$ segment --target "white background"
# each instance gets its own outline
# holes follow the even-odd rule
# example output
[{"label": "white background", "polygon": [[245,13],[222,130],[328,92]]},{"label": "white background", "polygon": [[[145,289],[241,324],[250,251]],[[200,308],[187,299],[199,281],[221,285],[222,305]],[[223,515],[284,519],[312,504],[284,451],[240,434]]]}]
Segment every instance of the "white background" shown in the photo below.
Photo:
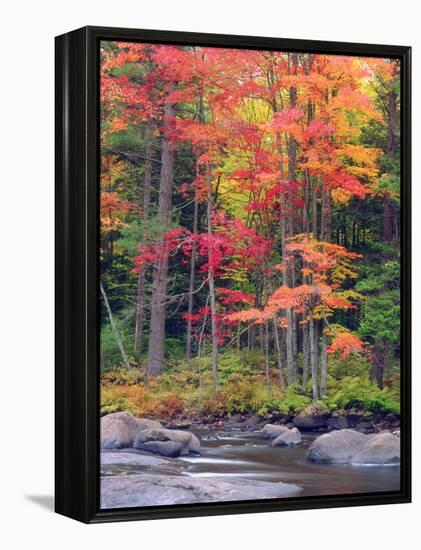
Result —
[{"label": "white background", "polygon": [[[419,539],[421,510],[419,496],[420,476],[414,471],[414,504],[402,505],[172,520],[86,526],[52,513],[53,475],[53,86],[53,36],[86,25],[97,25],[286,37],[295,38],[412,45],[414,49],[414,129],[419,121],[421,100],[419,95],[420,61],[418,54],[421,38],[416,1],[404,0],[296,0],[292,1],[246,0],[160,0],[150,1],[108,0],[26,1],[3,1],[0,58],[0,133],[1,147],[0,236],[1,240],[0,299],[0,401],[1,405],[0,534],[3,548],[83,549],[88,548],[185,548],[256,549],[274,547],[292,549],[395,549]],[[421,308],[419,286],[419,256],[416,249],[421,237],[420,197],[417,165],[420,144],[414,137],[414,265],[417,277],[414,282],[414,339],[416,345],[419,326],[417,315]],[[415,458],[419,458],[420,408],[415,401],[414,410]],[[414,346],[414,396],[418,393],[420,347]]]}]

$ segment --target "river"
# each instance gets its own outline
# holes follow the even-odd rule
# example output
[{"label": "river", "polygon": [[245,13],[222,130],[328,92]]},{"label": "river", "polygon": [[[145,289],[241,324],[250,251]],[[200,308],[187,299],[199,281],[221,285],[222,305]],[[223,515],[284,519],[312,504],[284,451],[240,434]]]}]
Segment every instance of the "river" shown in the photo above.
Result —
[{"label": "river", "polygon": [[[209,431],[194,431],[201,440],[201,455],[180,457],[157,467],[140,465],[134,463],[116,464],[108,463],[101,472],[106,476],[154,473],[161,475],[178,475],[191,477],[240,478],[259,481],[280,482],[295,484],[302,488],[299,496],[322,495],[333,495],[355,493],[398,491],[400,486],[400,466],[361,466],[326,464],[315,464],[306,460],[307,448],[318,435],[303,433],[303,444],[291,447],[272,447],[270,441],[262,440],[259,432],[223,431],[214,432]],[[131,449],[130,453],[137,454],[137,450]]]}]

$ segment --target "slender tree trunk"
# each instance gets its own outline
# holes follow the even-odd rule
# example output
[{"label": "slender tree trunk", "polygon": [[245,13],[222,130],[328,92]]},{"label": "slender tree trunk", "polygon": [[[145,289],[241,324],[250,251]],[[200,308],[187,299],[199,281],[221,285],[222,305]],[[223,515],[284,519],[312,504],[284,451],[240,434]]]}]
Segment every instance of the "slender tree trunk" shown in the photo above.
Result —
[{"label": "slender tree trunk", "polygon": [[321,240],[328,242],[332,241],[331,240],[332,227],[331,196],[331,191],[324,186],[323,185],[322,194],[322,206],[321,229]]},{"label": "slender tree trunk", "polygon": [[[191,316],[193,312],[193,304],[196,263],[196,252],[197,244],[195,238],[192,244],[190,268],[189,293],[188,298],[188,312],[187,329],[186,352],[187,359],[190,359],[192,355],[192,321]],[[195,193],[194,207],[193,234],[196,235],[198,226],[198,216],[199,204],[196,191]]]},{"label": "slender tree trunk", "polygon": [[[192,354],[192,321],[191,316],[193,312],[194,284],[195,280],[196,260],[196,253],[197,245],[196,240],[193,240],[191,255],[189,287],[188,304],[188,319],[187,326],[186,349],[186,355],[189,360]],[[197,235],[198,226],[199,204],[197,188],[195,188],[194,201],[193,235]],[[204,124],[205,120],[203,90],[201,89],[199,96],[198,111],[200,124]],[[196,163],[196,177],[198,177],[200,173],[199,163]],[[205,59],[202,53],[202,61]]]},{"label": "slender tree trunk", "polygon": [[317,239],[318,237],[318,216],[317,212],[318,194],[318,186],[317,182],[316,177],[313,178],[312,195],[312,233],[314,238]]},{"label": "slender tree trunk", "polygon": [[309,355],[309,328],[307,323],[302,325],[303,339],[302,365],[302,387],[303,391],[306,391],[308,379]]},{"label": "slender tree trunk", "polygon": [[[207,314],[205,314],[199,336],[199,341],[197,353],[197,359],[200,360],[203,337],[206,324],[207,320]],[[208,294],[205,305],[205,310],[207,310],[208,305],[210,296]]]},{"label": "slender tree trunk", "polygon": [[321,365],[320,388],[320,393],[322,399],[326,396],[327,382],[328,366],[327,343],[327,337],[325,332],[326,326],[325,322],[323,320],[322,331],[322,338],[321,361]]},{"label": "slender tree trunk", "polygon": [[[145,166],[144,182],[142,211],[144,225],[148,219],[149,215],[152,169],[153,143],[153,125],[148,123],[145,130],[145,142],[146,140],[145,155],[146,159]],[[136,319],[134,341],[134,355],[139,358],[142,348],[143,329],[145,302],[145,269],[140,266],[138,277],[137,286]]]},{"label": "slender tree trunk", "polygon": [[[392,161],[396,155],[397,147],[397,135],[398,117],[396,93],[392,90],[388,93],[387,100],[388,128],[387,155]],[[383,236],[385,241],[391,241],[393,238],[394,213],[389,191],[385,191],[383,195],[384,214],[383,227]]]},{"label": "slender tree trunk", "polygon": [[[162,372],[164,364],[166,297],[169,252],[165,249],[164,234],[157,241],[157,248],[160,254],[153,266],[153,281],[151,305],[151,315],[148,360],[148,376],[157,376]],[[162,143],[160,186],[159,190],[158,221],[164,233],[171,220],[173,177],[175,153],[175,146],[169,135],[172,122],[175,116],[175,104],[167,103],[164,109],[164,129]]]},{"label": "slender tree trunk", "polygon": [[210,175],[208,170],[207,177],[208,188],[207,211],[207,229],[209,240],[208,267],[208,278],[211,313],[211,328],[212,350],[211,360],[212,372],[212,377],[214,386],[218,386],[218,352],[217,329],[217,323],[216,316],[217,314],[215,293],[213,256],[212,231],[212,184]]},{"label": "slender tree trunk", "polygon": [[303,219],[303,232],[308,235],[310,231],[309,216],[309,207],[310,185],[310,178],[309,171],[306,169],[304,179],[304,196]]},{"label": "slender tree trunk", "polygon": [[309,322],[309,331],[310,349],[311,369],[312,379],[312,383],[313,401],[317,401],[319,399],[318,384],[318,347],[317,343],[315,326],[315,322],[312,317]]},{"label": "slender tree trunk", "polygon": [[[294,384],[294,374],[293,351],[293,343],[292,320],[292,312],[289,307],[286,311],[287,326],[286,331],[286,351],[287,373],[288,385]],[[284,215],[281,219],[281,237],[282,255],[283,261],[285,261],[286,255],[286,234],[285,220]],[[288,276],[287,269],[283,269],[283,284],[288,287]]]},{"label": "slender tree trunk", "polygon": [[[291,339],[292,355],[292,383],[296,383],[298,374],[298,358],[297,335],[297,321],[295,312],[289,309],[289,314],[287,311],[288,325],[287,332],[291,332],[287,337]],[[294,137],[290,135],[287,140],[288,156],[288,182],[296,182],[297,148],[297,143]],[[288,237],[292,237],[294,233],[294,220],[293,205],[288,198],[287,205],[288,211],[286,232]],[[297,74],[298,62],[298,54],[292,53],[288,55],[290,65],[291,63],[290,72],[295,75]],[[289,92],[290,105],[293,109],[297,103],[297,87],[291,86]],[[290,266],[289,286],[295,287],[295,267],[293,259]]]},{"label": "slender tree trunk", "polygon": [[386,368],[387,346],[384,341],[380,340],[375,342],[373,349],[373,361],[372,365],[371,378],[372,382],[376,382],[379,388],[383,390],[384,384],[384,379],[383,381],[385,366]]},{"label": "slender tree trunk", "polygon": [[279,374],[280,389],[283,391],[285,390],[284,373],[282,357],[282,352],[280,339],[277,324],[277,317],[275,316],[273,320],[273,328],[274,338],[277,355],[277,362]]},{"label": "slender tree trunk", "polygon": [[269,389],[270,387],[270,380],[269,359],[269,332],[268,323],[266,320],[264,328],[265,344],[265,374],[266,384]]},{"label": "slender tree trunk", "polygon": [[100,289],[108,315],[113,334],[117,342],[118,347],[124,364],[127,369],[131,368],[123,345],[121,337],[114,319],[109,303],[105,290],[103,286],[102,281],[100,281]]}]

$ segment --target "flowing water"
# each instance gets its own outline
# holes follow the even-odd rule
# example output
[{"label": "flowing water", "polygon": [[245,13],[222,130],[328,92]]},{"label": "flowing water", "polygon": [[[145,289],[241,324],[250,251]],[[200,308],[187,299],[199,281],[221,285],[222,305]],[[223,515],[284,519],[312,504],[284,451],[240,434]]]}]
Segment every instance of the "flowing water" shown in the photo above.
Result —
[{"label": "flowing water", "polygon": [[202,457],[183,457],[183,461],[189,463],[184,474],[192,476],[237,476],[255,480],[295,483],[304,489],[299,496],[389,491],[398,491],[400,486],[400,466],[359,466],[328,464],[315,464],[306,460],[307,449],[317,435],[303,433],[303,444],[291,447],[272,447],[270,441],[262,440],[259,433],[220,433],[217,440],[202,441]]},{"label": "flowing water", "polygon": [[326,464],[317,464],[309,462],[305,458],[308,447],[318,434],[303,434],[303,443],[293,447],[272,447],[270,441],[262,440],[259,432],[196,432],[201,441],[201,456],[187,456],[174,459],[168,464],[151,468],[134,464],[107,465],[103,470],[104,475],[116,475],[136,473],[152,470],[156,473],[197,477],[234,477],[264,481],[293,483],[299,485],[302,489],[300,496],[393,491],[398,491],[400,486],[400,466],[361,466]]}]

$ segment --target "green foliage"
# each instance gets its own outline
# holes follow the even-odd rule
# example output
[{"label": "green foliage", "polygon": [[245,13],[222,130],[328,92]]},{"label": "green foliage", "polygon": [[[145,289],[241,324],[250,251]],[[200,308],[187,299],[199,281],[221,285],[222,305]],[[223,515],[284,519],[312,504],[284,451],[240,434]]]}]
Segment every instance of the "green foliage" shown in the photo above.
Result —
[{"label": "green foliage", "polygon": [[[111,370],[120,373],[122,361],[121,354],[117,342],[113,333],[109,322],[103,324],[101,328],[100,340],[101,344],[101,367],[103,371],[107,371]],[[126,350],[129,350],[131,345],[131,339],[128,328],[116,320],[121,337]]]},{"label": "green foliage", "polygon": [[399,392],[386,386],[382,391],[377,385],[371,383],[368,377],[346,377],[336,383],[335,387],[331,388],[331,397],[329,401],[330,407],[343,409],[352,408],[362,409],[376,413],[390,413],[395,414],[400,412]]},{"label": "green foliage", "polygon": [[311,403],[311,398],[306,395],[301,393],[299,388],[295,386],[289,386],[280,401],[279,411],[287,413],[299,412]]},{"label": "green foliage", "polygon": [[133,409],[128,398],[123,397],[119,397],[112,394],[107,395],[109,396],[101,396],[100,414],[104,415],[116,412],[124,411],[128,411],[133,412]]},{"label": "green foliage", "polygon": [[128,369],[122,366],[118,368],[113,368],[109,370],[102,374],[101,380],[103,384],[110,385],[135,385],[141,383],[145,381],[144,372],[140,369],[135,367]]},{"label": "green foliage", "polygon": [[400,267],[398,261],[389,261],[384,263],[381,270],[373,268],[369,270],[365,279],[360,281],[357,285],[357,289],[368,296],[362,306],[362,317],[358,331],[362,338],[368,339],[372,341],[382,340],[394,345],[398,345],[400,334],[400,294],[399,287]]},{"label": "green foliage", "polygon": [[[254,354],[239,354],[231,351],[220,355],[220,385],[216,388],[212,385],[211,364],[209,357],[175,361],[159,376],[146,382],[143,368],[126,369],[121,367],[108,370],[102,374],[101,414],[123,410],[130,410],[135,414],[153,416],[160,418],[195,417],[224,417],[239,413],[266,416],[275,411],[296,414],[312,404],[310,383],[304,394],[298,385],[289,386],[281,393],[278,384],[278,374],[276,370],[270,370],[271,386],[267,386],[263,369],[252,365],[264,363],[263,358]],[[399,413],[399,376],[395,375],[386,380],[387,386],[382,390],[369,381],[370,362],[367,358],[351,355],[343,359],[331,358],[328,379],[328,396],[317,404],[331,410],[353,408],[363,409],[369,413]]]},{"label": "green foliage", "polygon": [[343,358],[339,358],[336,354],[329,356],[329,371],[330,379],[338,381],[348,376],[351,377],[362,377],[367,376],[370,371],[371,366],[371,362],[368,357],[357,354],[350,354]]}]

